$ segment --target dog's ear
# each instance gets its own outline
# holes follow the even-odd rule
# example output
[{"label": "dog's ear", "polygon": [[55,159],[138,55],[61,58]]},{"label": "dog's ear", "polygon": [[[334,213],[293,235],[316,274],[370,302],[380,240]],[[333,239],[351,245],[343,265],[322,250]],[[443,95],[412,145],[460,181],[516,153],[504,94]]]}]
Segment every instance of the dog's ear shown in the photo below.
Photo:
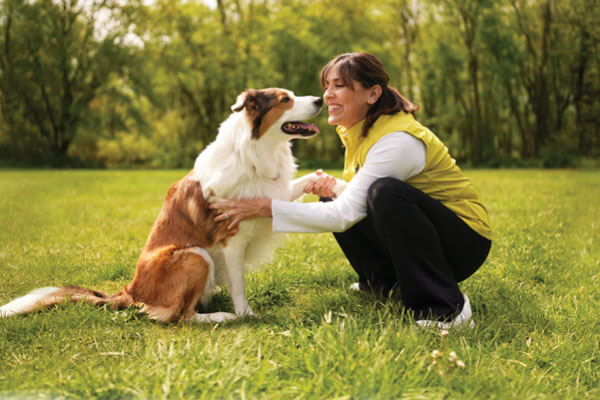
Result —
[{"label": "dog's ear", "polygon": [[246,92],[244,92],[237,96],[236,103],[230,107],[233,112],[239,112],[244,108],[245,104]]},{"label": "dog's ear", "polygon": [[249,89],[238,96],[236,103],[232,107],[232,111],[239,112],[245,108],[247,112],[247,116],[252,124],[252,138],[257,140],[260,136],[260,128],[264,115],[273,107],[273,100],[277,98],[275,95],[264,90]]},{"label": "dog's ear", "polygon": [[245,108],[250,111],[258,111],[259,107],[257,101],[257,91],[253,89],[250,89],[243,92],[237,97],[236,102],[231,108],[233,112],[239,112]]}]

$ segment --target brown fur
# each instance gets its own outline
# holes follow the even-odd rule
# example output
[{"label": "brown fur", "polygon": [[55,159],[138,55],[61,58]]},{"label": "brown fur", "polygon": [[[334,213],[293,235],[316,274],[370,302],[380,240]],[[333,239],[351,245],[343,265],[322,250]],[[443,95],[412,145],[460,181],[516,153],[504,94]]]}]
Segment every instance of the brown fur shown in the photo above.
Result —
[{"label": "brown fur", "polygon": [[186,177],[173,184],[168,192],[161,210],[153,226],[144,248],[138,259],[133,281],[121,291],[111,296],[94,290],[71,286],[62,287],[39,301],[35,309],[52,306],[66,300],[73,302],[83,301],[95,305],[109,305],[116,309],[137,305],[141,307],[141,312],[148,314],[150,318],[165,322],[176,321],[181,315],[186,321],[196,314],[194,309],[204,290],[209,274],[209,265],[203,257],[192,250],[196,248],[208,248],[219,242],[226,244],[227,236],[227,222],[213,222],[214,215],[202,193],[200,182],[193,180],[190,172]]},{"label": "brown fur", "polygon": [[215,213],[208,208],[208,201],[204,198],[200,182],[191,179],[192,171],[187,176],[170,187],[161,210],[153,226],[140,259],[148,252],[171,245],[177,248],[198,247],[206,248],[226,238],[227,224],[223,223],[216,224],[212,221]]},{"label": "brown fur", "polygon": [[[258,139],[271,127],[274,122],[278,120],[285,111],[292,108],[294,103],[293,99],[288,97],[287,93],[280,90],[274,89],[259,90],[251,89],[245,92],[245,98],[242,105],[233,111],[240,111],[244,106],[248,110],[247,114],[252,127],[252,138]],[[287,102],[283,101],[285,99],[289,100]]]}]

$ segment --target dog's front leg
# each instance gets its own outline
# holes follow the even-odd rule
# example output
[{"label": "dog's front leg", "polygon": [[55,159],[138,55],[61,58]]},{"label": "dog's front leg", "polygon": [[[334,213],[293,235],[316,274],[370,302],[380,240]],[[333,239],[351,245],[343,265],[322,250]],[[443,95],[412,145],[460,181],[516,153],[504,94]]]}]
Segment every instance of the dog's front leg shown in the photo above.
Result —
[{"label": "dog's front leg", "polygon": [[244,259],[246,243],[238,240],[234,237],[223,250],[229,283],[230,296],[233,302],[234,311],[237,316],[255,316],[254,312],[250,309],[245,293],[245,270]]},{"label": "dog's front leg", "polygon": [[291,200],[295,200],[304,194],[304,188],[311,182],[318,180],[318,175],[314,172],[302,176],[291,181]]}]

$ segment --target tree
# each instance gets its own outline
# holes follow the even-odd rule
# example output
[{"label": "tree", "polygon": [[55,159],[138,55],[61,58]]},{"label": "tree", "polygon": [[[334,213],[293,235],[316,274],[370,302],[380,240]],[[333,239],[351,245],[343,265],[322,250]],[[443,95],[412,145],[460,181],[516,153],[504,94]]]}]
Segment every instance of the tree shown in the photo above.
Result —
[{"label": "tree", "polygon": [[123,43],[125,31],[104,25],[99,13],[118,11],[117,7],[105,0],[81,1],[63,0],[59,1],[41,0],[33,2],[18,0],[5,0],[2,6],[3,16],[0,46],[0,87],[2,114],[6,119],[5,133],[15,142],[34,142],[39,145],[38,152],[56,160],[64,160],[78,132],[79,125],[90,114],[90,104],[113,75],[122,75],[129,59],[127,48]]},{"label": "tree", "polygon": [[440,4],[450,23],[457,27],[458,35],[466,53],[465,55],[466,69],[469,92],[462,103],[464,108],[465,129],[464,133],[469,151],[469,156],[473,163],[480,164],[490,155],[493,141],[492,132],[488,127],[488,121],[484,121],[484,105],[481,96],[481,85],[482,75],[481,66],[484,53],[481,44],[481,23],[484,15],[491,5],[488,1],[480,0],[443,0]]},{"label": "tree", "polygon": [[573,97],[572,101],[575,109],[575,128],[578,139],[578,151],[584,155],[591,156],[600,155],[600,27],[597,22],[600,18],[600,2],[594,0],[568,1],[564,14],[566,18],[565,24],[573,27],[575,36],[570,44],[575,59],[572,66],[571,83]]},{"label": "tree", "polygon": [[[526,53],[528,57],[522,65],[520,74],[524,85],[527,91],[531,110],[535,118],[535,124],[527,142],[523,144],[523,154],[526,158],[537,156],[541,148],[546,142],[551,133],[550,94],[549,80],[551,33],[551,26],[553,19],[552,0],[544,0],[542,4],[535,4],[530,8],[523,2],[512,0],[511,4],[514,10],[516,25],[525,42]],[[539,18],[533,13],[539,11]]]},{"label": "tree", "polygon": [[[166,0],[154,2],[131,0],[0,0],[0,153],[33,159],[47,153],[59,162],[70,154],[95,164],[189,167],[200,150],[212,141],[236,97],[243,89],[276,86],[289,88],[300,95],[320,95],[319,72],[326,62],[342,52],[365,51],[378,55],[391,75],[391,85],[422,106],[417,117],[439,135],[460,162],[501,165],[507,159],[532,159],[527,164],[540,165],[540,160],[581,155],[594,157],[600,154],[600,8],[599,0],[376,0]],[[333,127],[327,125],[325,111],[315,118],[323,133],[313,140],[296,142],[294,151],[299,160],[341,161],[343,152]]]}]

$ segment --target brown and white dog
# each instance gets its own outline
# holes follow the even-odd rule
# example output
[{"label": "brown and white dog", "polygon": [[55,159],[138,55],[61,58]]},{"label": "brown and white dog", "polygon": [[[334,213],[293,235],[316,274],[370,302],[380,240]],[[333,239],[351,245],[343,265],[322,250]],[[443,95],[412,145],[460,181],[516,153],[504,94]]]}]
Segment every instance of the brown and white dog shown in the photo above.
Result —
[{"label": "brown and white dog", "polygon": [[[306,185],[317,178],[315,173],[293,180],[296,169],[290,146],[290,139],[307,138],[319,133],[316,125],[297,122],[317,116],[323,103],[322,98],[309,96],[298,97],[286,89],[251,89],[240,94],[230,116],[220,127],[216,139],[197,157],[194,168],[182,179],[171,186],[138,261],[133,282],[113,296],[92,290],[75,287],[47,287],[35,290],[0,307],[0,317],[23,314],[65,301],[83,301],[97,305],[106,304],[116,309],[136,305],[152,319],[166,322],[180,319],[204,322],[231,320],[243,315],[254,315],[245,297],[245,272],[248,268],[260,266],[272,252],[275,237],[269,219],[259,218],[242,222],[236,235],[230,238],[227,234],[228,221],[215,223],[213,211],[209,209],[207,200],[212,193],[225,198],[248,198],[265,197],[284,200],[292,200],[301,196]],[[207,303],[217,285],[229,285],[235,314],[224,312],[205,314],[196,313],[195,306],[200,301]],[[336,190],[341,191],[344,184],[340,182]]]}]

